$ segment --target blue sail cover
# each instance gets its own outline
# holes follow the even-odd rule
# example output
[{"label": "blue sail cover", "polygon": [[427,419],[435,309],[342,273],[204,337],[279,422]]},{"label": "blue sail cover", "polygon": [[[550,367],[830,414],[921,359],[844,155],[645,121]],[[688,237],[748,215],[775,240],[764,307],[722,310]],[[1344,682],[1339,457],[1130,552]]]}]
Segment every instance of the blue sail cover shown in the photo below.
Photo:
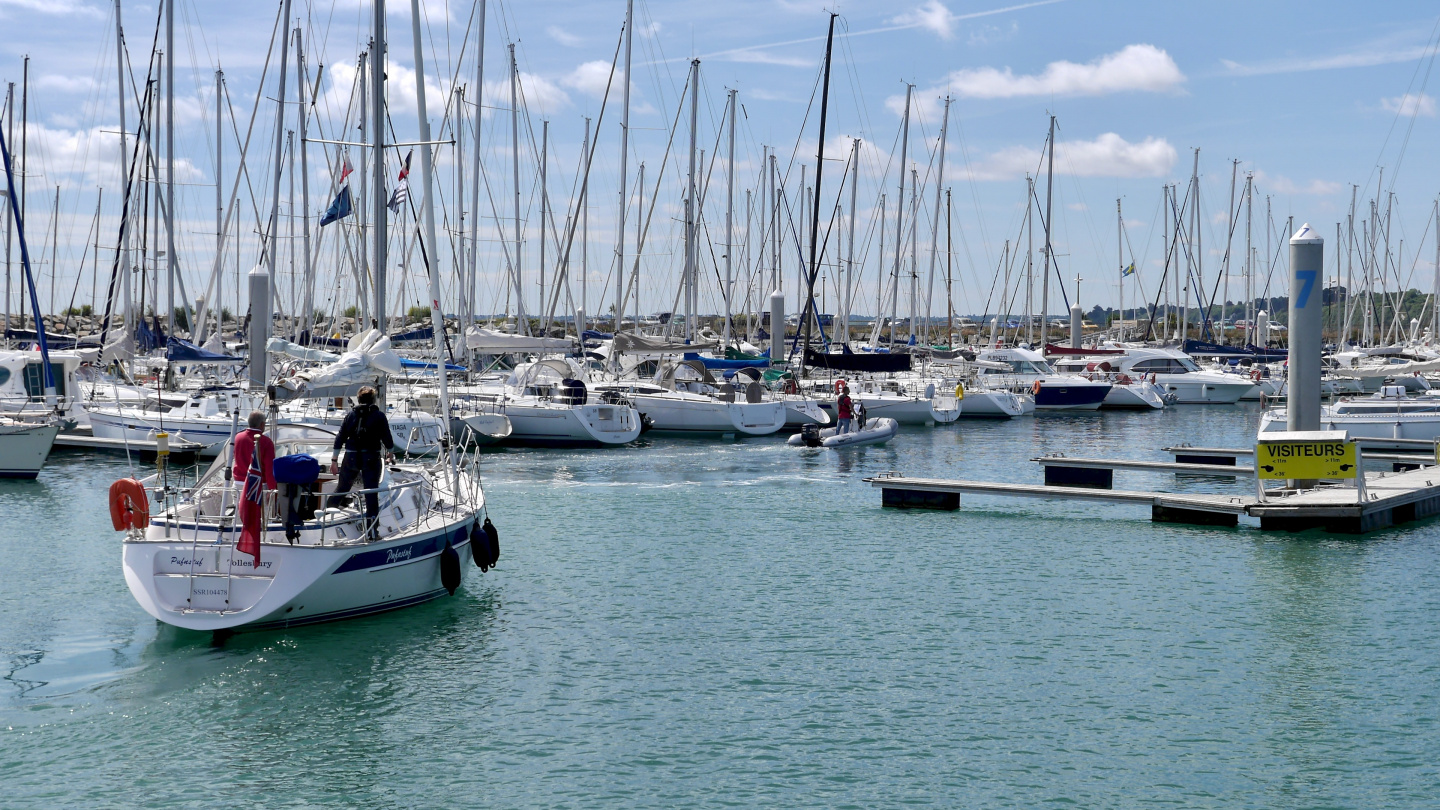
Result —
[{"label": "blue sail cover", "polygon": [[1257,359],[1273,361],[1280,360],[1288,359],[1288,350],[1265,347],[1259,347],[1252,344],[1247,344],[1246,349],[1251,355]]},{"label": "blue sail cover", "polygon": [[746,368],[768,368],[770,364],[769,357],[742,359],[726,359],[703,357],[696,353],[686,352],[682,358],[686,360],[696,360],[700,362],[708,369],[731,370]]},{"label": "blue sail cover", "polygon": [[247,362],[242,358],[210,352],[178,337],[172,336],[168,340],[166,351],[167,361],[186,363],[242,363]]},{"label": "blue sail cover", "polygon": [[[408,369],[427,369],[432,370],[436,368],[436,364],[432,362],[421,361],[402,357],[401,362],[402,367]],[[445,366],[448,371],[467,371],[465,367],[448,363]]]},{"label": "blue sail cover", "polygon": [[390,335],[391,342],[425,340],[434,340],[434,334],[433,327],[427,327],[429,326],[408,331]]}]

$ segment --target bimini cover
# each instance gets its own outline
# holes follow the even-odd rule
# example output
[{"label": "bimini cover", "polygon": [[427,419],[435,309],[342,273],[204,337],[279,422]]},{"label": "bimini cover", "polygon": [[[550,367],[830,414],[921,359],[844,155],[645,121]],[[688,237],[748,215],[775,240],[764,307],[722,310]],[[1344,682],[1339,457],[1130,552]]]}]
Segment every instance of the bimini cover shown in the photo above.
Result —
[{"label": "bimini cover", "polygon": [[707,368],[697,360],[683,360],[676,363],[667,361],[660,364],[654,376],[653,380],[656,385],[672,390],[676,390],[676,382],[698,382],[710,385],[717,385],[716,381]]},{"label": "bimini cover", "polygon": [[719,347],[718,341],[699,341],[691,343],[659,337],[652,337],[625,333],[621,333],[614,336],[615,349],[620,352],[641,353],[687,352],[713,351]]},{"label": "bimini cover", "polygon": [[471,327],[466,333],[466,347],[486,354],[502,354],[514,352],[565,351],[575,347],[575,341],[568,338],[533,337],[497,331],[480,327]]},{"label": "bimini cover", "polygon": [[401,360],[391,347],[390,338],[373,329],[351,338],[349,349],[328,365],[303,371],[277,385],[277,398],[352,396],[364,385],[375,385],[384,375],[401,373],[402,367]]},{"label": "bimini cover", "polygon": [[522,363],[515,368],[506,382],[511,388],[522,388],[533,385],[559,385],[567,379],[583,379],[585,375],[584,370],[579,364],[567,358],[549,358],[531,363]]},{"label": "bimini cover", "polygon": [[175,362],[191,364],[214,363],[244,363],[245,361],[241,358],[205,350],[187,341],[172,335],[168,339],[166,350],[166,359],[171,362]]}]

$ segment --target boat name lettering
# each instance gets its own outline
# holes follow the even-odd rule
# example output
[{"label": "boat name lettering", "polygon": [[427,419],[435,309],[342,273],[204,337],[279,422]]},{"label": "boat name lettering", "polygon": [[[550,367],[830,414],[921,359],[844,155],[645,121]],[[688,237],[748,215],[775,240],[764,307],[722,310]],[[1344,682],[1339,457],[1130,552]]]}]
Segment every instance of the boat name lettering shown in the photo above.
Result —
[{"label": "boat name lettering", "polygon": [[212,588],[197,588],[193,590],[194,595],[204,596],[209,595],[228,596],[228,589]]},{"label": "boat name lettering", "polygon": [[[255,567],[254,563],[251,559],[242,557],[232,557],[231,562],[231,567]],[[258,568],[268,569],[273,565],[273,561],[267,560],[262,560],[259,564]]]},{"label": "boat name lettering", "polygon": [[409,559],[412,555],[413,551],[413,546],[405,546],[407,547],[392,549],[387,552],[387,563],[392,563],[397,561]]}]

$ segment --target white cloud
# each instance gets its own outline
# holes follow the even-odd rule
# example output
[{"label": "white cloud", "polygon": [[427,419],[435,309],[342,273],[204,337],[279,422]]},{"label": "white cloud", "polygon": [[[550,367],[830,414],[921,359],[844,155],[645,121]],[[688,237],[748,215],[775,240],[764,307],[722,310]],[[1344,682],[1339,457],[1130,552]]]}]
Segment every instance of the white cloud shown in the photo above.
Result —
[{"label": "white cloud", "polygon": [[1359,50],[1330,56],[1287,58],[1247,65],[1230,60],[1220,60],[1229,73],[1242,76],[1250,76],[1372,66],[1413,61],[1428,54],[1428,46],[1388,47],[1383,43],[1373,43]]},{"label": "white cloud", "polygon": [[1420,116],[1434,118],[1437,114],[1436,101],[1434,97],[1424,93],[1418,95],[1407,93],[1398,97],[1381,99],[1381,108],[1403,117]]},{"label": "white cloud", "polygon": [[817,60],[813,58],[783,56],[762,51],[750,50],[738,50],[727,54],[722,58],[727,61],[760,64],[768,64],[791,67],[813,67]]},{"label": "white cloud", "polygon": [[[1177,158],[1176,150],[1165,139],[1149,137],[1138,143],[1130,143],[1114,133],[1105,133],[1090,141],[1058,141],[1056,147],[1055,173],[1083,177],[1109,177],[1126,178],[1159,177],[1169,172]],[[1041,150],[1029,147],[1014,146],[992,153],[987,159],[963,168],[977,180],[1007,180],[1022,176],[1027,172],[1033,173],[1041,168]]]},{"label": "white cloud", "polygon": [[48,74],[37,78],[36,83],[38,88],[70,93],[82,93],[90,91],[95,85],[94,80],[86,76],[67,76],[55,74]]},{"label": "white cloud", "polygon": [[[617,66],[613,82],[611,78],[611,64],[602,60],[592,60],[581,64],[559,80],[559,84],[596,99],[604,99],[608,85],[611,92],[611,101],[618,104],[623,87],[624,73]],[[631,88],[631,105],[632,113],[647,114],[655,112],[655,108],[641,98],[640,89],[632,83]]]},{"label": "white cloud", "polygon": [[920,27],[935,33],[943,39],[952,39],[956,17],[945,5],[937,0],[928,0],[924,4],[891,18],[888,22],[894,25]]},{"label": "white cloud", "polygon": [[1081,96],[1133,91],[1163,92],[1176,90],[1186,79],[1172,58],[1163,50],[1147,44],[1134,44],[1084,64],[1063,61],[1051,62],[1041,74],[1016,76],[1010,68],[998,69],[991,67],[964,69],[952,72],[937,92],[949,92],[959,97],[992,99],[1031,96]]},{"label": "white cloud", "polygon": [[1334,194],[1340,192],[1343,188],[1342,184],[1336,182],[1313,179],[1302,186],[1282,175],[1270,176],[1262,171],[1255,171],[1254,176],[1254,182],[1262,188],[1267,188],[1275,193],[1285,195],[1313,195],[1320,196]]},{"label": "white cloud", "polygon": [[1068,203],[1066,207],[1070,210],[1078,212],[1083,212],[1088,210],[1088,206],[1084,203]]},{"label": "white cloud", "polygon": [[[535,74],[522,71],[519,76],[521,103],[536,113],[549,113],[570,104],[571,100],[559,83]],[[499,106],[509,106],[510,84],[507,78],[485,82],[485,94]]]},{"label": "white cloud", "polygon": [[579,37],[566,31],[558,26],[551,25],[547,27],[545,31],[548,36],[560,44],[567,47],[576,47],[582,43],[582,39]]},{"label": "white cloud", "polygon": [[103,15],[99,8],[90,5],[80,0],[0,0],[0,10],[11,8],[27,11],[59,16],[70,15],[79,15],[100,19]]},{"label": "white cloud", "polygon": [[[597,98],[603,97],[611,81],[611,64],[602,60],[595,60],[582,63],[560,80],[563,85]],[[617,67],[615,76],[617,86],[624,73]]]}]

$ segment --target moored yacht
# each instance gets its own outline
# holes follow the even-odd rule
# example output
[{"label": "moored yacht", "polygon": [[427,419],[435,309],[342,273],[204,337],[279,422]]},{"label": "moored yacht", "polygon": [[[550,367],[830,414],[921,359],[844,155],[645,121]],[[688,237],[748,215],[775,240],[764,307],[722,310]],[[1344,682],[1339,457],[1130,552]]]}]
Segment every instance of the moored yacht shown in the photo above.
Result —
[{"label": "moored yacht", "polygon": [[[454,567],[461,555],[472,554],[471,543],[486,539],[484,494],[473,459],[458,466],[398,463],[385,467],[379,489],[380,516],[372,522],[364,516],[362,490],[351,490],[348,506],[325,507],[326,493],[333,492],[336,477],[320,471],[295,499],[283,497],[283,489],[264,494],[265,517],[258,562],[235,548],[241,529],[235,512],[243,483],[228,480],[229,453],[221,454],[193,487],[178,491],[124,478],[110,490],[117,530],[124,530],[122,557],[125,580],[140,607],[158,620],[187,629],[217,631],[258,630],[287,627],[370,614],[416,604],[453,592],[464,566]],[[276,456],[311,455],[325,471],[332,456],[333,434],[323,428],[301,427],[275,430]]]},{"label": "moored yacht", "polygon": [[1036,410],[1098,410],[1111,390],[1111,383],[1101,380],[1091,380],[1077,375],[1057,373],[1040,352],[1031,349],[1015,348],[989,349],[977,353],[977,361],[983,361],[979,369],[979,377],[987,387],[1007,389],[1016,392],[1029,392],[1034,399]]}]

